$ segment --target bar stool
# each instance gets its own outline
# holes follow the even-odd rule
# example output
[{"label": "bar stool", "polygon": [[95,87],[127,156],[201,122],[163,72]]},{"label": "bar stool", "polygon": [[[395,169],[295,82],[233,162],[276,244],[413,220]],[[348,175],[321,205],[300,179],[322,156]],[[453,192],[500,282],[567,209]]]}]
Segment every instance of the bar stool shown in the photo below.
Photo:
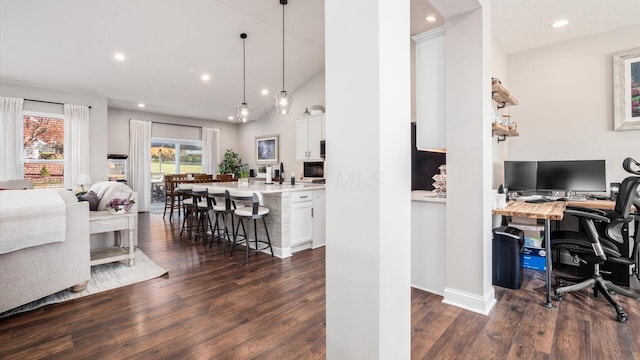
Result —
[{"label": "bar stool", "polygon": [[[207,187],[208,197],[212,200],[213,212],[215,216],[215,220],[212,232],[212,240],[209,247],[210,249],[212,247],[214,238],[223,239],[223,254],[226,254],[226,242],[231,243],[232,242],[231,238],[235,223],[233,215],[234,210],[238,207],[244,206],[240,204],[237,205],[231,201],[228,190],[217,187]],[[231,221],[231,228],[232,232],[230,233],[227,227],[227,216],[228,214]]]},{"label": "bar stool", "polygon": [[193,196],[192,190],[193,186],[189,184],[180,184],[178,187],[178,191],[181,196],[182,194],[182,202],[184,213],[183,221],[180,232],[180,238],[186,230],[188,233],[188,239],[191,239],[191,235],[193,230],[193,222],[196,215],[196,205],[197,201],[194,201]]},{"label": "bar stool", "polygon": [[[238,241],[239,229],[241,225],[243,229],[243,237],[240,242],[245,244],[245,265],[248,264],[250,241],[244,223],[245,219],[248,223],[247,227],[250,229],[250,220],[253,220],[254,226],[254,241],[255,251],[260,251],[270,249],[271,256],[274,256],[265,218],[269,213],[269,209],[260,205],[263,205],[262,194],[253,192],[243,191],[229,191],[230,199],[234,202],[246,202],[252,205],[235,209],[234,213],[238,218],[238,224],[234,232],[234,240],[230,255],[232,258]],[[257,231],[257,219],[261,218],[263,221],[267,241],[262,240],[258,240]],[[259,249],[258,243],[266,245]]]},{"label": "bar stool", "polygon": [[194,187],[192,191],[192,200],[195,204],[196,219],[197,223],[195,239],[197,241],[200,234],[203,234],[203,244],[206,243],[209,230],[213,230],[209,213],[213,208],[212,199],[208,197],[208,193],[207,188],[203,187],[198,188]]}]

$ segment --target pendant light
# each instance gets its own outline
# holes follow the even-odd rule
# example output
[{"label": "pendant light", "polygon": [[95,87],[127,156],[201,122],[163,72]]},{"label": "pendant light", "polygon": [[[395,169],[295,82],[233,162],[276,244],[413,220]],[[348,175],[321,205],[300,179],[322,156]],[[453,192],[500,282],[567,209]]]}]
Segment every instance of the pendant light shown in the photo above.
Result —
[{"label": "pendant light", "polygon": [[247,33],[242,33],[240,36],[242,40],[243,44],[243,102],[236,108],[236,112],[238,120],[242,122],[247,122],[252,111],[252,107],[247,104],[245,99],[246,93],[246,67],[245,44],[245,40],[247,37]]},{"label": "pendant light", "polygon": [[282,76],[283,82],[282,89],[274,98],[275,102],[275,106],[279,114],[284,115],[288,114],[290,110],[293,101],[293,97],[285,91],[285,61],[284,63],[285,51],[284,41],[285,35],[285,24],[284,22],[285,18],[284,13],[285,5],[289,2],[286,0],[278,0],[282,6],[283,15],[282,18],[283,21],[282,34],[283,39],[282,44],[282,59],[283,57],[282,66]]}]

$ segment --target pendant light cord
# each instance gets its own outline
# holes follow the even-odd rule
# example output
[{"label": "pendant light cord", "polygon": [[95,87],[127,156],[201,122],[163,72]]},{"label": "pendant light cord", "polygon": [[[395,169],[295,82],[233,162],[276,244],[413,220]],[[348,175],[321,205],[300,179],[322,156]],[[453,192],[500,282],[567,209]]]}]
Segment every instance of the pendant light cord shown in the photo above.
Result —
[{"label": "pendant light cord", "polygon": [[283,12],[282,21],[283,24],[282,29],[283,29],[282,34],[282,57],[283,61],[282,68],[282,74],[283,82],[282,91],[286,90],[285,89],[285,6],[286,2],[282,2],[282,14]]},{"label": "pendant light cord", "polygon": [[246,35],[242,38],[243,42],[243,103],[246,103],[246,64],[245,41]]}]

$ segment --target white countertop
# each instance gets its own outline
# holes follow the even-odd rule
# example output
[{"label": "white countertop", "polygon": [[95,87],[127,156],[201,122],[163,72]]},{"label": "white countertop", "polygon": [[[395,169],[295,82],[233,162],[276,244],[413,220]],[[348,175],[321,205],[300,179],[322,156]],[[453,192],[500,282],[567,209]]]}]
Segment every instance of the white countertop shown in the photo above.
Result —
[{"label": "white countertop", "polygon": [[413,190],[411,193],[411,200],[413,201],[432,202],[442,203],[446,203],[446,198],[437,197],[436,193],[432,191],[418,190]]},{"label": "white countertop", "polygon": [[325,189],[325,184],[316,184],[308,183],[291,185],[288,183],[279,184],[275,182],[272,184],[266,184],[261,181],[251,182],[245,185],[240,184],[236,181],[231,182],[202,183],[194,184],[194,187],[214,187],[223,188],[229,190],[243,190],[260,192],[264,194],[298,191],[311,190],[320,190]]}]

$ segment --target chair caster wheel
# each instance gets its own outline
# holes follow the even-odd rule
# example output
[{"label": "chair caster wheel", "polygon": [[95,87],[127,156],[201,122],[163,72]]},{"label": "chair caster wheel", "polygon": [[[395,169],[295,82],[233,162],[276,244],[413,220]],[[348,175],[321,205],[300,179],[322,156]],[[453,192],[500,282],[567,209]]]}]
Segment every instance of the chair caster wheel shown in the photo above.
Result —
[{"label": "chair caster wheel", "polygon": [[626,323],[628,320],[627,314],[623,312],[617,314],[617,320],[622,323]]},{"label": "chair caster wheel", "polygon": [[558,301],[562,301],[563,299],[563,295],[559,293],[556,293],[555,296],[555,300]]}]

